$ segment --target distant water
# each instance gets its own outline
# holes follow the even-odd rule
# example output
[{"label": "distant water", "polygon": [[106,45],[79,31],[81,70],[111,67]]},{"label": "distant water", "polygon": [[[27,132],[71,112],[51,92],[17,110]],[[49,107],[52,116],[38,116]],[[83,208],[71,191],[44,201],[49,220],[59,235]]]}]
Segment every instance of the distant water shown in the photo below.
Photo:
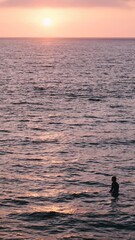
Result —
[{"label": "distant water", "polygon": [[[135,240],[135,39],[127,40],[53,39],[0,39],[0,46],[0,223],[0,240],[64,240],[71,239],[108,240],[116,239]],[[109,192],[112,175],[116,175],[120,186],[120,195],[118,200],[112,199]]]}]

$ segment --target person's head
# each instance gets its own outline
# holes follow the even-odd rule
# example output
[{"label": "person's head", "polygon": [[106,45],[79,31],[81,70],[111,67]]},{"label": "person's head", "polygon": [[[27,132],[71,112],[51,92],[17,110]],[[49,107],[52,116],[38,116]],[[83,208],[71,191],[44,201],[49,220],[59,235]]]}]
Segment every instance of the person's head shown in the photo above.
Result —
[{"label": "person's head", "polygon": [[116,182],[116,176],[113,176],[112,178],[112,182]]}]

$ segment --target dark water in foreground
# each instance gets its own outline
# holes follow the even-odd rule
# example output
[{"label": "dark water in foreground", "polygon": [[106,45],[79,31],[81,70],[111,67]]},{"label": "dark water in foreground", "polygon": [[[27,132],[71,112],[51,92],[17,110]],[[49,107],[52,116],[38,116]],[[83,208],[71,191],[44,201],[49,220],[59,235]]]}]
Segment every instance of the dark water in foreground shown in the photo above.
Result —
[{"label": "dark water in foreground", "polygon": [[[38,39],[0,39],[0,46],[0,239],[5,240],[37,240],[74,239],[109,240],[114,239],[135,240],[135,234],[135,117],[135,40],[77,40],[56,39],[52,40]],[[120,195],[117,201],[111,198],[109,193],[111,178],[114,173],[117,177],[120,185]]]}]

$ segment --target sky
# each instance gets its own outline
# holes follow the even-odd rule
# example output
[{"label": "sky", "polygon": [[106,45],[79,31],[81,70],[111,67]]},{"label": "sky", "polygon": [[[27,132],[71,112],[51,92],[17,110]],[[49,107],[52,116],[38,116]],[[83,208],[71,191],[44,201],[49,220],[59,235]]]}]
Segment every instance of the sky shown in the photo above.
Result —
[{"label": "sky", "polygon": [[0,37],[97,37],[102,38],[106,37],[111,38],[119,37],[126,38],[135,37],[135,0],[0,0]]}]

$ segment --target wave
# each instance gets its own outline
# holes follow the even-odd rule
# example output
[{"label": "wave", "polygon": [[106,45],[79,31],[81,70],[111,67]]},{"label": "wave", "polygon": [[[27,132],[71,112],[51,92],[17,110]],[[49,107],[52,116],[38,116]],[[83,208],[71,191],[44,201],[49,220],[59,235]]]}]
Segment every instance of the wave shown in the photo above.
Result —
[{"label": "wave", "polygon": [[24,213],[18,214],[20,213],[16,214],[18,213],[14,214],[9,214],[9,218],[21,219],[29,222],[30,221],[34,222],[38,221],[42,221],[44,220],[62,217],[62,218],[67,216],[67,214],[59,212],[51,211],[47,212],[47,211],[45,212],[41,211],[43,212],[38,212]]},{"label": "wave", "polygon": [[12,205],[17,205],[22,206],[27,205],[30,203],[28,201],[19,199],[4,199],[1,203],[2,205],[6,207],[7,206],[9,206],[9,204]]}]

